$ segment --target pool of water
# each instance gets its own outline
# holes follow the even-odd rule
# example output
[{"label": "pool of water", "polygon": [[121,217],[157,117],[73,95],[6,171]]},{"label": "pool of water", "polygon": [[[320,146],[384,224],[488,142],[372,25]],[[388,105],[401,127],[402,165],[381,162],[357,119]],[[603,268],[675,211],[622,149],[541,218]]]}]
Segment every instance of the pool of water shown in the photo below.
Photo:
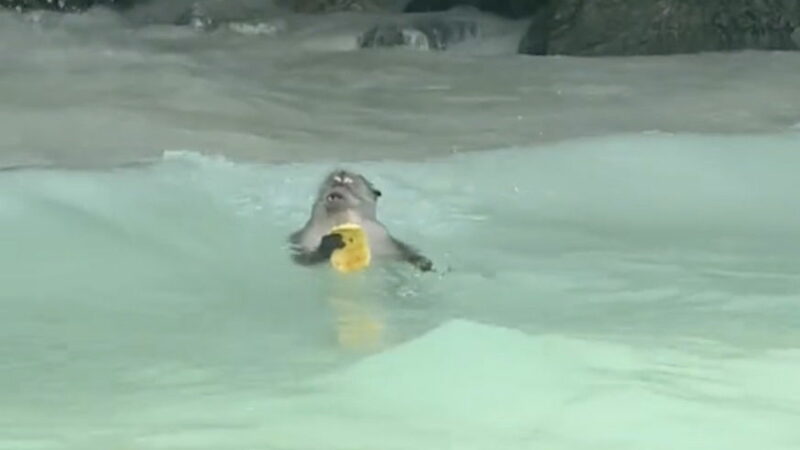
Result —
[{"label": "pool of water", "polygon": [[[800,57],[777,52],[620,59],[535,58],[512,55],[510,32],[439,54],[401,50],[356,51],[346,45],[363,19],[345,14],[325,30],[316,21],[288,15],[286,34],[269,35],[226,31],[205,32],[163,25],[120,25],[118,17],[97,12],[70,18],[0,14],[1,57],[0,84],[0,209],[0,449],[341,449],[364,448],[554,449],[797,448],[800,395],[800,206],[796,169],[800,164],[800,97],[794,80]],[[415,245],[433,260],[439,272],[421,275],[402,265],[378,265],[354,276],[340,276],[326,267],[298,268],[289,260],[286,237],[305,222],[319,179],[337,165],[360,171],[383,191],[378,215],[395,235]]]}]

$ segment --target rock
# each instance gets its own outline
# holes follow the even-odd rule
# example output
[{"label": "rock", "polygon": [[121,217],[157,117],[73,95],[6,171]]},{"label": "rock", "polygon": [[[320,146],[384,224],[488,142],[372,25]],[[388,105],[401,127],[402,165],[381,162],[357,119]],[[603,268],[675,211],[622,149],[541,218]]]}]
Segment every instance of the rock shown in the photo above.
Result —
[{"label": "rock", "polygon": [[528,54],[603,55],[625,55],[666,54],[753,49],[776,50],[796,50],[800,48],[796,38],[800,23],[800,0],[553,0],[549,7],[541,9],[533,19],[528,32],[520,43],[519,52]]},{"label": "rock", "polygon": [[371,12],[383,10],[378,1],[374,0],[278,0],[278,4],[296,13],[315,14],[350,11],[356,11]]},{"label": "rock", "polygon": [[407,47],[420,50],[444,50],[451,45],[470,39],[478,38],[481,30],[475,21],[467,20],[450,20],[442,18],[431,18],[422,20],[410,21],[406,23],[394,23],[377,25],[362,34],[358,39],[359,48],[392,47]]},{"label": "rock", "polygon": [[84,11],[95,6],[105,6],[117,9],[126,9],[131,7],[135,4],[144,2],[141,0],[0,0],[0,7],[15,9],[19,11],[38,10],[50,10],[64,12],[77,12]]},{"label": "rock", "polygon": [[526,18],[534,15],[541,7],[547,3],[547,0],[412,0],[406,5],[405,12],[410,13],[445,11],[458,6],[468,6],[476,8],[481,11],[492,13],[502,17],[511,19]]}]

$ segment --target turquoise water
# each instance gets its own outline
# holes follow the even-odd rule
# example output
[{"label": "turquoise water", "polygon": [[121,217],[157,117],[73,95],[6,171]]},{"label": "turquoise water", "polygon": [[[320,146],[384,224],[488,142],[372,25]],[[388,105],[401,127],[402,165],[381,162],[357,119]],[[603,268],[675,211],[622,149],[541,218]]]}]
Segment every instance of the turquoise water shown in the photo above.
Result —
[{"label": "turquoise water", "polygon": [[[800,360],[798,324],[798,202],[794,189],[800,134],[758,137],[637,136],[575,141],[536,149],[512,149],[410,163],[382,162],[353,164],[386,192],[381,215],[394,232],[425,250],[447,273],[419,276],[403,267],[382,267],[358,277],[335,276],[327,269],[304,270],[290,265],[283,238],[305,220],[313,189],[327,164],[249,165],[174,153],[152,166],[106,171],[15,171],[0,176],[0,212],[8,238],[2,242],[3,330],[1,385],[5,387],[0,448],[427,448],[451,445],[460,448],[675,448],[792,448],[797,442]],[[356,337],[340,342],[340,331]]]},{"label": "turquoise water", "polygon": [[[683,56],[618,60],[544,59],[509,56],[501,37],[471,53],[468,46],[453,54],[324,50],[313,23],[285,38],[221,32],[206,34],[163,27],[136,27],[119,32],[113,19],[98,13],[54,23],[2,16],[0,57],[15,64],[0,66],[0,164],[37,166],[0,170],[0,450],[305,449],[796,449],[800,444],[800,293],[799,104],[795,55],[778,53]],[[384,191],[378,214],[394,234],[420,248],[441,270],[420,275],[401,265],[377,266],[357,276],[340,276],[324,267],[309,269],[291,265],[285,238],[305,221],[318,180],[335,165],[359,170]]]}]

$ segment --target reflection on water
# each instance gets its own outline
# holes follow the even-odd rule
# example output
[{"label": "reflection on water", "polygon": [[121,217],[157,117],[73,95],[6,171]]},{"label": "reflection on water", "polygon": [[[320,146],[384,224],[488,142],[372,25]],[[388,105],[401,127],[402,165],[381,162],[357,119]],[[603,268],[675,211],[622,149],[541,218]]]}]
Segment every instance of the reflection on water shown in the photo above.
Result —
[{"label": "reflection on water", "polygon": [[329,300],[329,304],[332,310],[338,344],[343,348],[349,350],[376,350],[383,346],[385,337],[385,326],[383,317],[377,301],[369,297],[364,293],[351,288],[341,288],[340,292],[332,294]]}]

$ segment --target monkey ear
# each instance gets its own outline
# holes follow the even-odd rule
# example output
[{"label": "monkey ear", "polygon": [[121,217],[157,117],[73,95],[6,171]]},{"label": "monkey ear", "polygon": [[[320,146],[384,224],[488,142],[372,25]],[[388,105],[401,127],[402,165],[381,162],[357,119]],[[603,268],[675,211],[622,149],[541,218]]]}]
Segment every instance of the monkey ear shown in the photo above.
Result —
[{"label": "monkey ear", "polygon": [[361,176],[362,181],[364,182],[367,187],[372,193],[376,198],[380,197],[383,193],[373,185],[371,181],[367,180],[365,177]]}]

